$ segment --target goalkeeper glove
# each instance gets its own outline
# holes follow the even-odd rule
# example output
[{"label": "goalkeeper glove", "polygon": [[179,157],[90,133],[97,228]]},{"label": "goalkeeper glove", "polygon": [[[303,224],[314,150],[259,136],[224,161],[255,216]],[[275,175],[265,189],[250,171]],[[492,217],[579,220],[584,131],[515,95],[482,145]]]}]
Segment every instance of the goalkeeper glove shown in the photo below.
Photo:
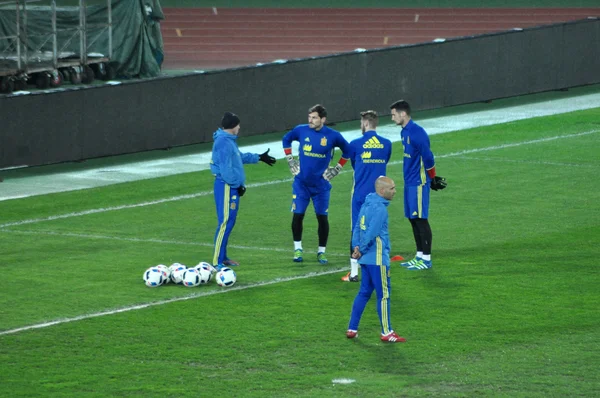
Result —
[{"label": "goalkeeper glove", "polygon": [[342,165],[338,164],[334,167],[328,167],[323,174],[323,178],[328,181],[329,181],[339,174],[342,169]]},{"label": "goalkeeper glove", "polygon": [[246,191],[246,187],[242,185],[241,186],[237,188],[239,198],[240,197],[242,197],[245,193]]},{"label": "goalkeeper glove", "polygon": [[270,166],[272,166],[276,163],[276,159],[268,154],[270,150],[269,148],[267,151],[259,155],[259,161],[261,161],[265,163]]},{"label": "goalkeeper glove", "polygon": [[447,183],[445,178],[440,176],[436,176],[431,180],[430,185],[431,189],[436,191],[445,189],[447,187]]},{"label": "goalkeeper glove", "polygon": [[289,167],[290,171],[294,176],[298,175],[300,171],[300,167],[299,162],[298,160],[294,159],[293,155],[289,154],[291,155],[286,155],[286,157]]}]

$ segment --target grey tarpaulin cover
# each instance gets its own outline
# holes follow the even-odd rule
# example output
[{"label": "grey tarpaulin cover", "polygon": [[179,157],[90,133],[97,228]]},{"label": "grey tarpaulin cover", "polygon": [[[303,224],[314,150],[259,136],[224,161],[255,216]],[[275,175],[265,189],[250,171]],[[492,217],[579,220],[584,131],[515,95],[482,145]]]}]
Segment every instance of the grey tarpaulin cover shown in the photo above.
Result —
[{"label": "grey tarpaulin cover", "polygon": [[[111,60],[118,64],[117,75],[124,77],[153,77],[159,75],[163,56],[163,43],[159,22],[165,18],[158,0],[112,0],[112,41],[113,51]],[[20,17],[21,43],[27,47],[27,61],[29,65],[44,56],[51,57],[53,50],[51,7],[35,2],[26,5],[26,22],[21,8]],[[59,59],[68,57],[77,59],[81,53],[78,29],[80,24],[79,7],[71,6],[61,6],[61,1],[57,0],[57,51]],[[108,57],[108,8],[106,3],[87,1],[86,13],[87,35],[87,53],[98,53]],[[5,36],[16,36],[16,15],[15,5],[5,6],[0,9],[0,38],[0,56],[6,59],[12,58],[16,60],[16,40]],[[50,4],[44,0],[43,4]]]}]

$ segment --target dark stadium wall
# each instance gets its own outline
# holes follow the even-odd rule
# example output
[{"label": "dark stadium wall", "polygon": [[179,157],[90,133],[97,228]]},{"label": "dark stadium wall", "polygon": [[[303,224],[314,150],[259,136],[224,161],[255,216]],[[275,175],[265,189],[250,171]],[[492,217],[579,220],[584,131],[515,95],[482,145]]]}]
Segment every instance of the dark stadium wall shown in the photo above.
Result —
[{"label": "dark stadium wall", "polygon": [[431,43],[358,53],[344,54],[292,62],[157,79],[62,92],[0,98],[0,167],[38,165],[150,150],[210,141],[223,112],[230,109],[241,116],[245,135],[285,130],[306,120],[305,113],[310,106],[320,102],[328,108],[330,122],[354,120],[359,112],[368,108],[388,115],[388,104],[401,97],[410,101],[416,111],[598,83],[600,77],[600,20],[590,19],[537,28],[449,40],[443,43]]}]

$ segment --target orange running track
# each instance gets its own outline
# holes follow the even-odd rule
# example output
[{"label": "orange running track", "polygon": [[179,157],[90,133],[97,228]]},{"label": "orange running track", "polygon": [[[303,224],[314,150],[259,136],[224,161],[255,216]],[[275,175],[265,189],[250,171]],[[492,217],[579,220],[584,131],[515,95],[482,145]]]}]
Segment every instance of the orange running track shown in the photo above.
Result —
[{"label": "orange running track", "polygon": [[163,69],[218,69],[268,63],[280,59],[292,59],[326,55],[353,51],[358,48],[372,49],[427,42],[442,38],[455,38],[570,21],[600,16],[600,7],[594,8],[492,8],[481,9],[469,8],[422,8],[324,9],[306,8],[302,9],[246,8],[163,8],[166,19],[161,24],[165,56]]}]

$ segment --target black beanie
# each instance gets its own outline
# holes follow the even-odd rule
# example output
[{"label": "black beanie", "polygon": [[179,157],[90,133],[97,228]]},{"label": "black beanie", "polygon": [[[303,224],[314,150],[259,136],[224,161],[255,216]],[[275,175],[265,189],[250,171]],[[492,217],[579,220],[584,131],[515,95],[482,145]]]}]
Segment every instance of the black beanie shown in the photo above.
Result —
[{"label": "black beanie", "polygon": [[223,129],[232,129],[239,125],[240,121],[239,117],[235,114],[230,112],[225,112],[225,113],[222,119],[221,124]]}]

